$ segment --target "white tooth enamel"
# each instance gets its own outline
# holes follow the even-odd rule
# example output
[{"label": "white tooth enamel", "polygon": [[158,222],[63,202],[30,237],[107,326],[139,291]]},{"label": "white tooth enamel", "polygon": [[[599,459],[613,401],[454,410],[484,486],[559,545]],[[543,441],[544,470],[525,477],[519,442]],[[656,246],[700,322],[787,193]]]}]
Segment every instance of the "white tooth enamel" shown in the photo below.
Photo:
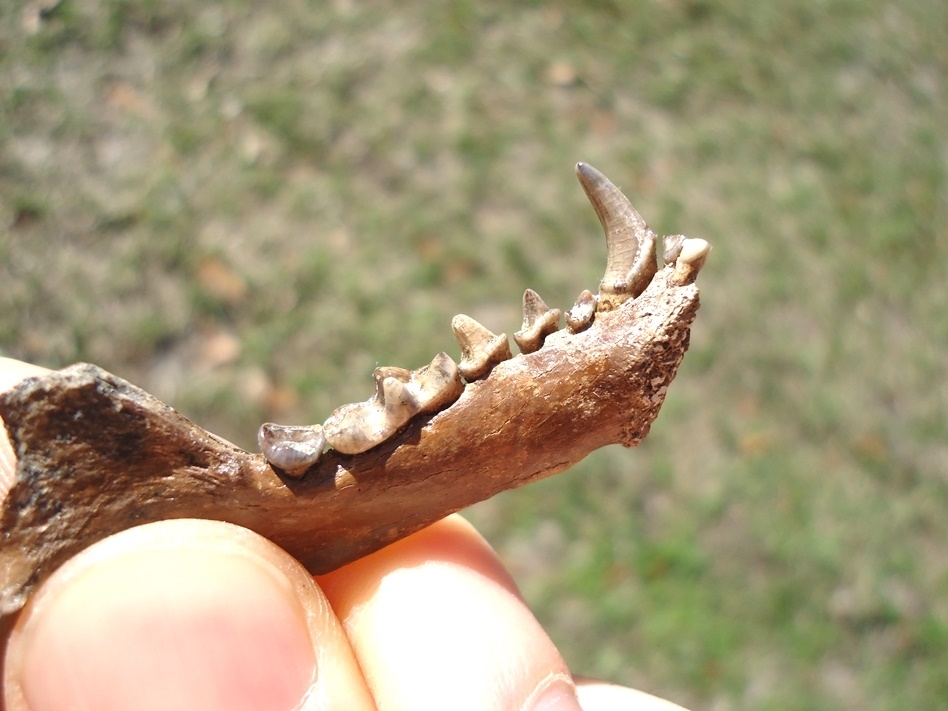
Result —
[{"label": "white tooth enamel", "polygon": [[671,281],[677,285],[684,285],[692,283],[703,266],[711,249],[711,245],[706,240],[698,238],[685,238],[682,243],[680,252],[676,261]]},{"label": "white tooth enamel", "polygon": [[290,476],[299,477],[308,469],[319,461],[325,448],[326,439],[321,425],[303,426],[287,426],[270,423],[264,423],[258,430],[258,444],[267,461]]},{"label": "white tooth enamel", "polygon": [[678,259],[693,265],[697,264],[699,260],[703,260],[710,251],[711,247],[706,240],[698,238],[685,238]]}]

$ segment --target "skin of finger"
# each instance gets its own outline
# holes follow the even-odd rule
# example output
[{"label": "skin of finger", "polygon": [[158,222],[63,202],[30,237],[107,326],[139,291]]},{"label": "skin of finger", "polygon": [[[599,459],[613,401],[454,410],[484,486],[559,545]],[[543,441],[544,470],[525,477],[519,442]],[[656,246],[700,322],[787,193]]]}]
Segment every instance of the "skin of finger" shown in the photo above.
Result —
[{"label": "skin of finger", "polygon": [[583,711],[687,711],[684,708],[673,703],[631,688],[616,685],[593,679],[576,677],[575,682],[578,695]]},{"label": "skin of finger", "polygon": [[484,539],[463,518],[454,515],[374,554],[317,579],[344,625],[380,711],[443,709],[530,709],[546,687],[556,686],[561,696],[573,697],[572,682],[565,662],[524,602],[512,580]]},{"label": "skin of finger", "polygon": [[125,709],[274,709],[375,709],[342,625],[306,570],[277,546],[245,529],[225,523],[196,520],[160,521],[123,532],[91,546],[60,568],[43,584],[25,608],[11,635],[4,664],[4,694],[8,711],[68,708]]},{"label": "skin of finger", "polygon": [[[49,371],[40,367],[7,358],[0,358],[0,393],[5,392],[10,389],[25,378],[44,374]],[[0,501],[4,498],[12,483],[15,472],[16,458],[5,428],[0,428]]]}]

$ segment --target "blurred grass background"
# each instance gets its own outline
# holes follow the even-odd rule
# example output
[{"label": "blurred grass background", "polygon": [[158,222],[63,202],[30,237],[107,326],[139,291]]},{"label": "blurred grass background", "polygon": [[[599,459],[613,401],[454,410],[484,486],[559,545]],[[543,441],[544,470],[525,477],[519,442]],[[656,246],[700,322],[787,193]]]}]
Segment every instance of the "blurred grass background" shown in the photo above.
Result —
[{"label": "blurred grass background", "polygon": [[610,678],[703,709],[948,708],[948,179],[948,5],[941,0],[786,0],[683,0],[492,3],[119,0],[43,0],[0,7],[0,354],[58,367],[81,359],[97,363],[158,395],[213,431],[251,449],[259,422],[316,423],[341,403],[367,398],[375,364],[418,367],[443,348],[456,355],[450,316],[465,311],[498,332],[518,329],[521,291],[529,285],[555,306],[568,307],[581,288],[595,289],[605,262],[600,228],[572,173],[575,160],[591,161],[620,185],[657,232],[706,237],[715,247],[701,278],[702,303],[690,350],[652,434],[638,450],[603,450],[566,474],[479,505],[468,513],[510,565],[534,608],[577,672]]}]

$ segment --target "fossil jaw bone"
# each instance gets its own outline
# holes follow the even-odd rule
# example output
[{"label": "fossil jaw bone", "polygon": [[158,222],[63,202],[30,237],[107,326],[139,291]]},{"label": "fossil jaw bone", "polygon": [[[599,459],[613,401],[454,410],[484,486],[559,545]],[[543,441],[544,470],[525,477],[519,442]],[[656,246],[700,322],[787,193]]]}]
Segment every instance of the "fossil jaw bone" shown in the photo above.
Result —
[{"label": "fossil jaw bone", "polygon": [[452,319],[452,329],[461,349],[460,373],[469,383],[484,376],[497,364],[512,357],[507,334],[496,335],[471,317],[460,313]]},{"label": "fossil jaw bone", "polygon": [[540,296],[531,289],[526,289],[523,296],[523,322],[521,330],[514,334],[514,339],[523,354],[527,354],[537,351],[542,346],[546,336],[557,330],[561,313],[560,309],[550,309]]},{"label": "fossil jaw bone", "polygon": [[648,285],[656,272],[656,235],[619,189],[597,169],[585,163],[576,163],[577,176],[599,219],[605,233],[607,245],[607,266],[600,284],[596,307],[597,312],[613,310],[626,301],[640,295]]},{"label": "fossil jaw bone", "polygon": [[444,352],[437,355],[429,365],[415,371],[394,367],[377,367],[373,374],[376,384],[376,393],[368,401],[344,405],[336,409],[322,426],[328,445],[343,454],[358,454],[384,442],[416,415],[440,410],[458,399],[463,389],[457,364]]},{"label": "fossil jaw bone", "polygon": [[[318,461],[327,443],[342,454],[358,454],[386,441],[417,414],[439,411],[453,403],[463,391],[462,377],[469,382],[485,377],[495,365],[512,357],[506,334],[496,335],[463,313],[452,319],[452,327],[462,351],[460,366],[442,352],[427,366],[416,371],[386,366],[375,370],[376,393],[368,401],[344,405],[336,409],[322,426],[296,427],[267,424],[261,426],[257,439],[267,460],[291,476],[299,476]],[[604,228],[608,252],[607,265],[596,296],[585,289],[565,316],[568,330],[577,334],[591,325],[597,312],[614,310],[626,301],[640,296],[656,273],[656,235],[617,187],[596,169],[585,163],[576,164],[577,175]],[[549,308],[536,292],[526,289],[523,299],[524,318],[522,328],[513,336],[524,355],[540,349],[546,337],[557,329],[561,311]],[[692,283],[711,249],[707,241],[674,235],[663,238],[663,259],[665,265],[674,264],[673,283],[681,285]]]}]

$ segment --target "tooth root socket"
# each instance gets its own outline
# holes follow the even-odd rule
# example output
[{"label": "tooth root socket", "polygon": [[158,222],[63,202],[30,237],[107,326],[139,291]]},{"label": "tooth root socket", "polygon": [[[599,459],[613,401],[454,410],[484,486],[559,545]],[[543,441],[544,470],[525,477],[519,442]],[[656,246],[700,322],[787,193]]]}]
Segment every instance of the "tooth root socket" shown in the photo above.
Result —
[{"label": "tooth root socket", "polygon": [[565,317],[568,330],[572,333],[578,333],[589,327],[593,322],[597,308],[597,297],[588,290],[583,290],[578,297],[573,307],[567,312]]},{"label": "tooth root socket", "polygon": [[326,445],[326,438],[321,425],[303,426],[287,426],[270,423],[264,423],[258,430],[258,445],[269,463],[293,477],[300,477],[321,458]]},{"label": "tooth root socket", "polygon": [[600,220],[606,237],[608,257],[606,269],[599,288],[599,295],[596,311],[613,310],[624,302],[641,294],[649,284],[657,269],[656,260],[656,236],[622,192],[598,170],[585,163],[577,163],[576,170],[578,178]]},{"label": "tooth root socket", "polygon": [[323,425],[326,440],[332,448],[344,454],[358,454],[380,444],[392,436],[417,414],[434,412],[454,403],[464,390],[457,364],[444,352],[435,356],[429,365],[414,371],[396,367],[377,367],[373,374],[376,384],[376,391],[372,398],[364,402],[343,405],[335,410]]},{"label": "tooth root socket", "polygon": [[486,376],[495,365],[512,357],[507,334],[496,335],[475,320],[463,314],[459,314],[452,319],[452,329],[461,349],[460,374],[469,382]]},{"label": "tooth root socket", "polygon": [[541,348],[546,337],[557,330],[561,313],[560,309],[550,309],[540,296],[534,290],[528,289],[523,294],[523,312],[524,316],[521,330],[515,333],[513,337],[522,353],[527,354],[537,351]]}]

